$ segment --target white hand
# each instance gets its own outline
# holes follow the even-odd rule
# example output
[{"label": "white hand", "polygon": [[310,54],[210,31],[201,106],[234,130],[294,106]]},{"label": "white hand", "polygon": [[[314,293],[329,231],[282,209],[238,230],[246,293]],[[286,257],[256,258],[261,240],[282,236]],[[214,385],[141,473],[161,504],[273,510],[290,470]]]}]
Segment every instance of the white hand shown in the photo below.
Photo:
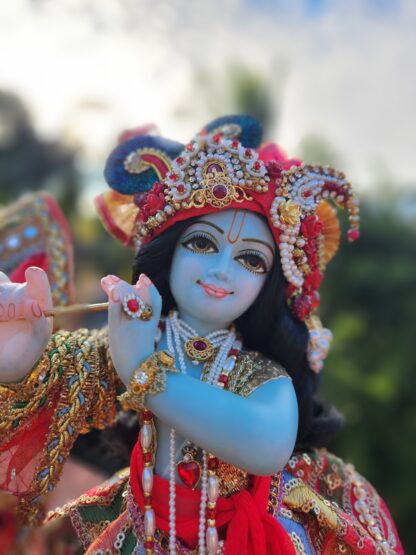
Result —
[{"label": "white hand", "polygon": [[27,375],[33,366],[40,358],[48,342],[52,331],[53,321],[51,317],[47,318],[43,315],[43,311],[52,309],[52,300],[50,288],[46,273],[41,268],[31,267],[25,271],[26,283],[15,283],[10,281],[6,274],[0,271],[0,382],[18,382]]},{"label": "white hand", "polygon": [[[101,280],[101,284],[108,296],[109,300],[108,322],[109,326],[109,341],[111,356],[115,367],[124,384],[128,384],[135,369],[154,352],[154,344],[160,318],[162,305],[162,299],[157,289],[146,275],[142,274],[134,287],[116,276],[109,275]],[[151,319],[147,321],[136,318],[131,318],[123,311],[122,302],[125,297],[131,294],[137,295],[148,305],[152,308],[153,313]]]}]

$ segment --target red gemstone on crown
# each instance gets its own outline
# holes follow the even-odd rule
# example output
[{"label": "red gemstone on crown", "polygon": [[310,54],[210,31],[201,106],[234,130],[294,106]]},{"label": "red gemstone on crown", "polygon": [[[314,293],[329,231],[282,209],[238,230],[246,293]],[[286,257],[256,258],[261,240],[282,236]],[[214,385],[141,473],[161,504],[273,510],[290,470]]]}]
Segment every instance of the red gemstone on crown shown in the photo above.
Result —
[{"label": "red gemstone on crown", "polygon": [[255,171],[259,171],[261,169],[261,165],[259,161],[257,161],[253,164],[253,168]]},{"label": "red gemstone on crown", "polygon": [[179,178],[179,177],[176,173],[172,172],[169,174],[169,178],[173,181],[177,181]]},{"label": "red gemstone on crown", "polygon": [[184,192],[185,190],[185,186],[182,184],[181,184],[177,186],[177,190],[180,194]]},{"label": "red gemstone on crown", "polygon": [[239,148],[240,144],[241,143],[237,140],[233,140],[231,144],[231,148],[235,149]]},{"label": "red gemstone on crown", "polygon": [[194,150],[194,146],[193,143],[188,143],[185,148],[187,150],[185,151],[192,152]]},{"label": "red gemstone on crown", "polygon": [[200,340],[197,340],[193,342],[193,344],[194,348],[198,351],[204,351],[207,349],[207,345],[204,341]]},{"label": "red gemstone on crown", "polygon": [[222,135],[221,134],[217,134],[215,135],[214,135],[212,139],[214,143],[218,144],[221,140],[222,139]]},{"label": "red gemstone on crown", "polygon": [[250,158],[252,155],[252,150],[249,148],[248,147],[245,151],[245,157],[246,157]]},{"label": "red gemstone on crown", "polygon": [[223,185],[216,185],[213,189],[212,191],[213,195],[215,198],[220,200],[226,197],[227,193],[227,188]]},{"label": "red gemstone on crown", "polygon": [[134,313],[138,311],[140,307],[138,301],[135,299],[129,299],[127,302],[127,306],[130,311],[130,312]]},{"label": "red gemstone on crown", "polygon": [[176,163],[179,165],[185,164],[184,163],[185,161],[183,157],[179,157],[176,159]]}]

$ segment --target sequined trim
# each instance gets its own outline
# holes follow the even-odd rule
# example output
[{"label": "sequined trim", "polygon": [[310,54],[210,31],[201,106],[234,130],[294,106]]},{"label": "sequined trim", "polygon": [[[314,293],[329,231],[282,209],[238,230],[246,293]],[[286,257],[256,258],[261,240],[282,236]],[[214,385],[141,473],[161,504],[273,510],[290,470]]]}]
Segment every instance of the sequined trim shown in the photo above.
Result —
[{"label": "sequined trim", "polygon": [[296,532],[292,531],[290,535],[293,545],[295,549],[296,555],[307,555],[307,551],[305,549],[302,541],[298,534]]}]

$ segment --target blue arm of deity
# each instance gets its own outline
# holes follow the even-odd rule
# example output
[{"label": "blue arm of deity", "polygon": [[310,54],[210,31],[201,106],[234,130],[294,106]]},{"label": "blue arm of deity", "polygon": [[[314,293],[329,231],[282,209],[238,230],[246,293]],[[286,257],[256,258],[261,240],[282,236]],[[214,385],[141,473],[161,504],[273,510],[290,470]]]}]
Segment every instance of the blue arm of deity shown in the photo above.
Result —
[{"label": "blue arm of deity", "polygon": [[298,422],[298,412],[297,399],[291,380],[287,378],[274,379],[257,388],[249,397],[245,398],[225,390],[221,390],[184,374],[169,374],[167,387],[164,392],[147,398],[147,405],[161,421],[176,429],[177,433],[229,463],[255,475],[270,475],[282,469],[290,458],[295,444]]}]

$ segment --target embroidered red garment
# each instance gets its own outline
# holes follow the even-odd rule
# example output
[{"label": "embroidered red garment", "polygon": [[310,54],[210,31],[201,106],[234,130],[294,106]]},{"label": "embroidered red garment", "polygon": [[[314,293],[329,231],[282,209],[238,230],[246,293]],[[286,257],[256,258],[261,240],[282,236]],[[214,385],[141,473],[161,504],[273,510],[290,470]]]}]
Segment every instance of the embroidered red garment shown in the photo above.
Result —
[{"label": "embroidered red garment", "polygon": [[[217,502],[217,512],[216,523],[218,528],[226,527],[225,548],[225,555],[295,555],[294,547],[288,535],[280,523],[271,515],[267,511],[267,507],[271,478],[254,476],[253,485],[250,491],[244,490],[227,498],[220,497]],[[196,548],[198,541],[200,491],[193,491],[177,483],[176,488],[176,529],[179,539],[190,548]],[[165,532],[169,531],[169,482],[155,475],[152,493],[152,505],[155,512],[157,527]],[[140,508],[144,511],[144,500],[140,477],[143,469],[143,461],[139,440],[132,451],[130,470],[130,483],[136,501]]]},{"label": "embroidered red garment", "polygon": [[32,493],[37,468],[43,453],[43,449],[49,429],[55,405],[49,408],[46,408],[34,419],[29,420],[9,441],[3,443],[0,447],[0,489],[7,491],[15,495],[20,496]]}]

